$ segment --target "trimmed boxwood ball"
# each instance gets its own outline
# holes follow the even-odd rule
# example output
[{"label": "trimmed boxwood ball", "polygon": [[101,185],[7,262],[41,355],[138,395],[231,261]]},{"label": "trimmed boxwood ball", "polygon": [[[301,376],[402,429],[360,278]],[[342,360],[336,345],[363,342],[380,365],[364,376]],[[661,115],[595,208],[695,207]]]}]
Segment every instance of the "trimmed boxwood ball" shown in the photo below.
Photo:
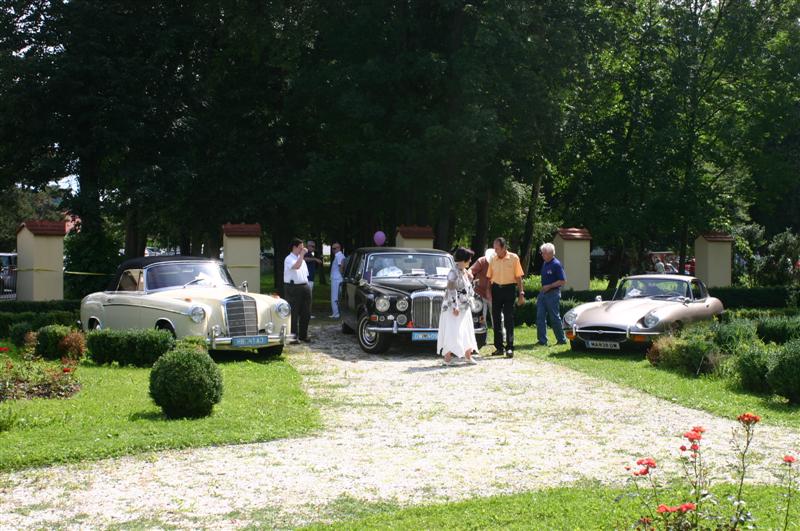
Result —
[{"label": "trimmed boxwood ball", "polygon": [[223,389],[222,375],[218,367],[207,353],[191,345],[183,345],[161,356],[155,363],[150,374],[150,395],[156,404],[160,406],[167,418],[197,418],[210,415],[214,405],[221,400]]},{"label": "trimmed boxwood ball", "polygon": [[767,374],[767,380],[770,386],[775,393],[786,398],[793,404],[800,404],[800,340],[795,340],[786,343],[771,357]]},{"label": "trimmed boxwood ball", "polygon": [[60,325],[48,325],[39,329],[37,335],[37,343],[35,349],[35,354],[45,359],[60,359],[62,356],[62,352],[59,346],[63,339],[67,337],[72,331],[71,327]]}]

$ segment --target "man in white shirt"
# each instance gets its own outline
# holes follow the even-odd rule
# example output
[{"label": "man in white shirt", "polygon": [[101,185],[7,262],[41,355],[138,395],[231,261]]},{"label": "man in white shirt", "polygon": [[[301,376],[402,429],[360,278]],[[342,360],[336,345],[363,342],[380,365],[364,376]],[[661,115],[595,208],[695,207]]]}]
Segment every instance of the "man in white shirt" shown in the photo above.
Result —
[{"label": "man in white shirt", "polygon": [[334,256],[331,267],[331,300],[332,314],[329,318],[340,319],[340,313],[338,304],[339,288],[343,278],[343,272],[345,259],[340,242],[334,242],[331,247],[334,254]]},{"label": "man in white shirt", "polygon": [[291,253],[285,258],[283,276],[285,297],[291,308],[291,331],[295,333],[298,341],[310,342],[308,335],[308,327],[311,309],[311,290],[308,284],[308,270],[305,260],[307,250],[299,238],[294,238],[291,243]]}]

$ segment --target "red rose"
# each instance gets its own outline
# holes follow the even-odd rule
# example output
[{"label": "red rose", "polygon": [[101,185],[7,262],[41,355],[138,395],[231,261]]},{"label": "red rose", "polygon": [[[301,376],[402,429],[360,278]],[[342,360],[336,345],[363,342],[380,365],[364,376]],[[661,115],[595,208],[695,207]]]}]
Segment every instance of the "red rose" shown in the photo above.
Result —
[{"label": "red rose", "polygon": [[796,460],[796,458],[794,456],[790,455],[785,455],[783,458],[784,463],[789,464],[793,464]]},{"label": "red rose", "polygon": [[661,514],[668,513],[673,513],[678,511],[680,507],[676,507],[668,506],[664,504],[660,504],[657,509],[657,513]]},{"label": "red rose", "polygon": [[699,449],[699,445],[695,443],[691,445],[691,449],[694,451],[698,451]]},{"label": "red rose", "polygon": [[69,373],[73,371],[74,370],[70,367],[62,367],[62,372],[67,373]]},{"label": "red rose", "polygon": [[681,451],[683,452],[687,451],[687,447],[685,445],[681,445],[680,448]]},{"label": "red rose", "polygon": [[694,442],[702,439],[702,435],[700,433],[692,431],[691,431],[684,433],[684,437],[688,439],[689,441]]},{"label": "red rose", "polygon": [[692,428],[692,431],[699,433],[704,433],[705,431],[705,429],[701,426],[696,426]]},{"label": "red rose", "polygon": [[9,348],[7,347],[0,347],[0,352],[8,352],[9,350]]},{"label": "red rose", "polygon": [[739,422],[747,426],[752,425],[758,423],[761,419],[761,417],[749,412],[741,414],[738,418]]},{"label": "red rose", "polygon": [[681,512],[685,513],[696,509],[696,505],[693,503],[689,502],[682,504],[679,508]]}]

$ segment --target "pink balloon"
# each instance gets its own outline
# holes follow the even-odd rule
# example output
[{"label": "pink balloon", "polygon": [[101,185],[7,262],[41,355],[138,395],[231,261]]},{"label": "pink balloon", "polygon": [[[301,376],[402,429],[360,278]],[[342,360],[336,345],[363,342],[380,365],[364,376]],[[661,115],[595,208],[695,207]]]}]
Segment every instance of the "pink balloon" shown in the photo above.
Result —
[{"label": "pink balloon", "polygon": [[382,246],[386,241],[386,237],[385,233],[381,231],[376,231],[373,237],[374,243],[378,246]]}]

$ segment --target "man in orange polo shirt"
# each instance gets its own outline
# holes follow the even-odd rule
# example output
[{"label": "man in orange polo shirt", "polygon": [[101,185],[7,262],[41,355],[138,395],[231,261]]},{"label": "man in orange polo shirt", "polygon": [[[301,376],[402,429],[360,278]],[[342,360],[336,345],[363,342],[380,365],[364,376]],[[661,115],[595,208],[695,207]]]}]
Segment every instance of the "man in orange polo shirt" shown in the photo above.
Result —
[{"label": "man in orange polo shirt", "polygon": [[[508,357],[513,357],[514,339],[514,305],[515,299],[520,306],[525,302],[522,279],[523,273],[519,257],[507,250],[507,243],[504,238],[499,237],[494,240],[493,246],[496,254],[494,259],[490,261],[486,276],[492,283],[487,297],[492,301],[492,315],[494,335],[495,354],[504,354]],[[506,344],[504,348],[502,328],[505,325]]]}]

